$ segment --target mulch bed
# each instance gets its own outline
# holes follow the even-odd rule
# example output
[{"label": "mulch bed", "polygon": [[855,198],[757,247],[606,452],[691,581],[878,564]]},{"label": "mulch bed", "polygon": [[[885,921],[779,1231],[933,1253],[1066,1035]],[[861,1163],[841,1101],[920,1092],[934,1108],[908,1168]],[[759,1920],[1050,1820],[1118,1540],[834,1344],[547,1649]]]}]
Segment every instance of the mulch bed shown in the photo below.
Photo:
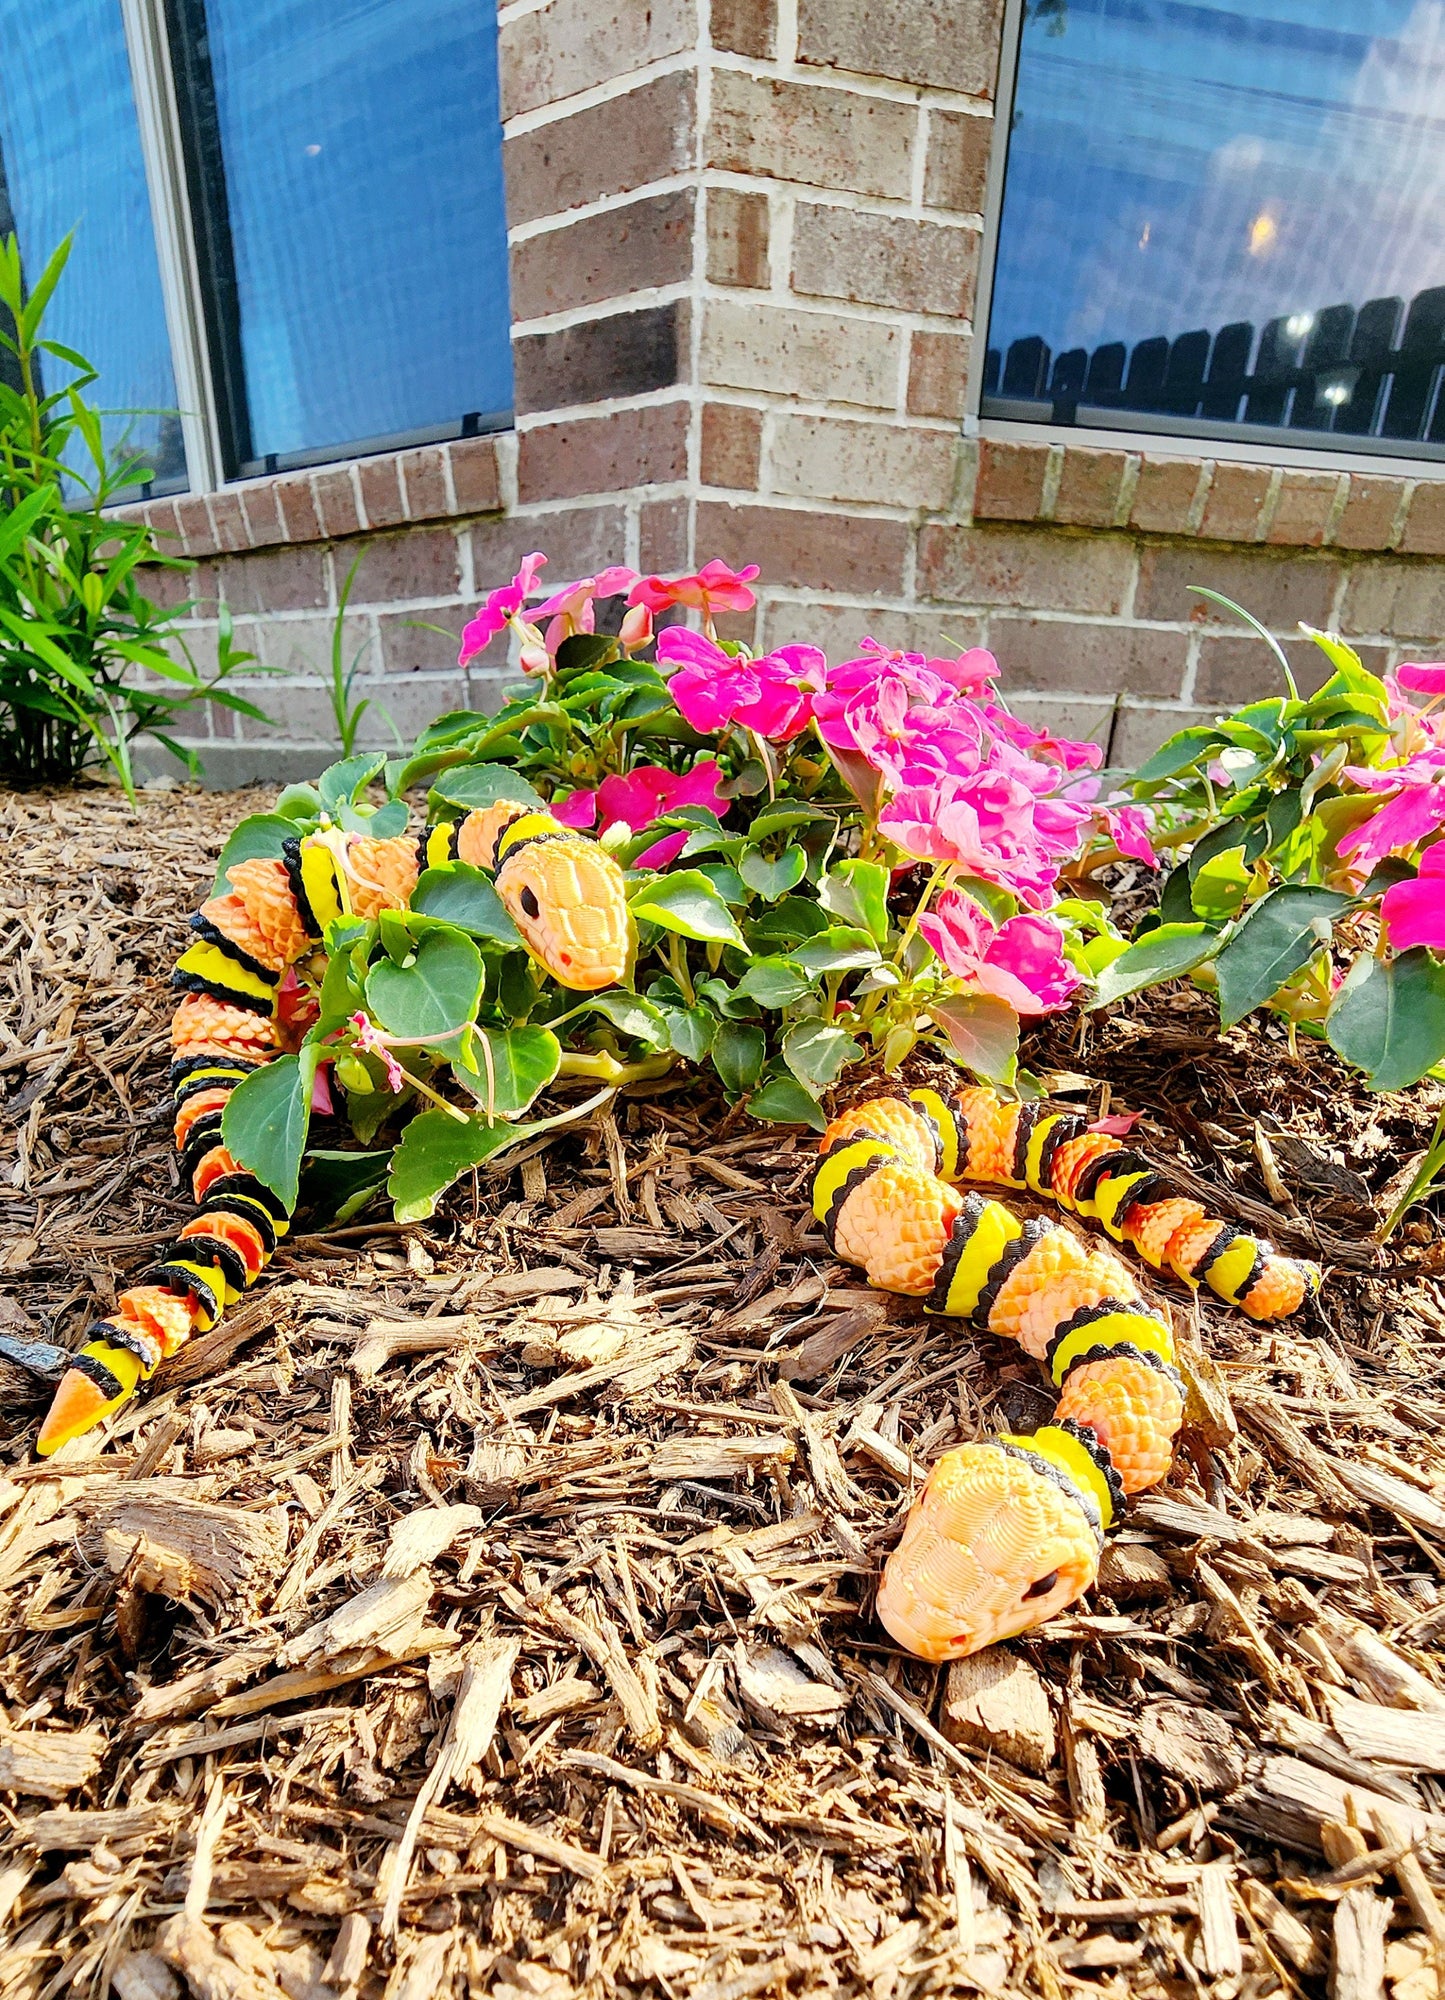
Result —
[{"label": "mulch bed", "polygon": [[[1260,1996],[1276,1991],[1433,1995],[1445,1840],[1445,1323],[1435,1218],[1417,1215],[1382,1251],[1368,1239],[1439,1110],[1438,1087],[1372,1100],[1325,1050],[1258,1021],[1218,1038],[1201,995],[1169,991],[1107,1016],[1048,1024],[1026,1055],[1058,1087],[1144,1116],[1137,1137],[1240,1217],[1329,1267],[1319,1315],[1271,1329],[1170,1291],[1191,1378],[1190,1420],[1170,1483],[1136,1505],[1078,1613],[950,1673],[902,1657],[870,1615],[873,1580],[926,1464],[989,1425],[1033,1426],[1050,1403],[1025,1357],[867,1290],[829,1257],[802,1204],[807,1143],[737,1116],[697,1084],[670,1078],[476,1177],[424,1228],[368,1219],[292,1236],[262,1288],[110,1428],[42,1466],[30,1451],[47,1388],[0,1359],[0,2000],[117,1990],[123,2000],[326,2000],[629,1993],[710,2000],[825,1990],[891,2000],[955,1991]],[[101,791],[0,798],[0,1333],[73,1344],[187,1212],[168,1141],[168,973],[227,829],[254,800],[149,794],[139,820]]]}]

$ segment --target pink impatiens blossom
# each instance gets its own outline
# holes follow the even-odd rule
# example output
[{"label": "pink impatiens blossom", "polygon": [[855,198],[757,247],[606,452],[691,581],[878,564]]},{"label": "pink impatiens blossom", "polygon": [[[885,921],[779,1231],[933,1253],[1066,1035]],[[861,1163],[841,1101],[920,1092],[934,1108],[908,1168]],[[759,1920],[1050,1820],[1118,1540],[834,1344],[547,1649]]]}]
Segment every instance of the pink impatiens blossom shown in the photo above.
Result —
[{"label": "pink impatiens blossom", "polygon": [[862,751],[855,730],[860,719],[875,733],[889,733],[909,706],[935,708],[955,702],[962,693],[984,688],[990,673],[998,671],[992,656],[979,648],[957,660],[938,659],[886,649],[872,639],[863,640],[861,656],[828,669],[826,687],[814,704],[819,731],[829,748]]},{"label": "pink impatiens blossom", "polygon": [[525,556],[518,571],[509,583],[491,592],[477,615],[463,628],[458,664],[464,666],[520,613],[528,596],[535,586],[536,576],[547,560],[545,554],[534,552]]},{"label": "pink impatiens blossom", "polygon": [[1393,769],[1377,770],[1366,767],[1347,767],[1344,775],[1366,791],[1394,793],[1369,820],[1351,830],[1338,842],[1338,852],[1356,867],[1368,870],[1387,855],[1414,846],[1445,826],[1445,749],[1432,748],[1421,752]]},{"label": "pink impatiens blossom", "polygon": [[1437,844],[1425,850],[1421,858],[1417,878],[1391,885],[1381,902],[1381,917],[1391,946],[1399,952],[1421,945],[1445,951],[1445,844]]},{"label": "pink impatiens blossom", "polygon": [[1140,807],[1129,805],[1107,805],[1099,809],[1115,845],[1121,854],[1140,861],[1153,870],[1159,866],[1150,838],[1150,818]]},{"label": "pink impatiens blossom", "polygon": [[[549,809],[561,823],[584,831],[595,827],[599,835],[620,822],[636,833],[654,824],[663,814],[684,806],[703,806],[724,818],[729,805],[721,790],[723,771],[715,759],[707,759],[683,775],[661,767],[641,766],[624,775],[610,774],[596,790],[576,791]],[[678,829],[662,836],[634,860],[632,866],[656,869],[667,867],[685,845],[688,833]]]},{"label": "pink impatiens blossom", "polygon": [[400,1093],[406,1088],[406,1079],[401,1067],[392,1054],[386,1041],[364,1012],[358,1011],[350,1017],[354,1047],[360,1052],[378,1055],[385,1066],[388,1088],[393,1093]]},{"label": "pink impatiens blossom", "polygon": [[1063,955],[1063,937],[1056,926],[1035,915],[1018,915],[997,927],[968,897],[953,889],[940,896],[933,911],[919,920],[919,929],[949,971],[976,989],[1002,998],[1020,1015],[1039,1015],[1061,1009],[1082,982]]},{"label": "pink impatiens blossom", "polygon": [[808,726],[816,690],[821,687],[826,660],[817,649],[804,646],[785,647],[757,659],[733,658],[705,636],[681,627],[669,627],[658,637],[657,664],[681,667],[668,681],[669,693],[688,724],[702,734],[716,734],[732,724],[777,742],[789,742]]},{"label": "pink impatiens blossom", "polygon": [[709,623],[718,612],[742,612],[752,608],[757,600],[747,585],[759,575],[759,566],[754,564],[735,571],[715,558],[693,574],[671,579],[655,576],[640,577],[631,590],[628,604],[644,606],[655,614],[677,605],[699,610]]},{"label": "pink impatiens blossom", "polygon": [[1411,691],[1423,694],[1428,698],[1435,698],[1445,694],[1445,662],[1429,663],[1403,663],[1397,669],[1394,677],[1400,686]]},{"label": "pink impatiens blossom", "polygon": [[544,619],[550,620],[545,633],[545,642],[549,654],[554,655],[563,639],[581,633],[591,634],[595,629],[595,600],[628,592],[638,580],[638,573],[627,566],[616,565],[564,587],[533,610],[532,619],[540,626]]}]

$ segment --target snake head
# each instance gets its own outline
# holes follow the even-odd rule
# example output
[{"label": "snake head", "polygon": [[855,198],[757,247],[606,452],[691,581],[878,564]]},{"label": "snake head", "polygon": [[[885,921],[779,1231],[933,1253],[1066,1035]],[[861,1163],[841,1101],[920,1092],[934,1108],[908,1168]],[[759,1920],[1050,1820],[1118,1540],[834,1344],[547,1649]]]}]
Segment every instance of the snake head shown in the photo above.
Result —
[{"label": "snake head", "polygon": [[910,1652],[933,1663],[960,1658],[1040,1625],[1075,1601],[1095,1581],[1100,1539],[1083,1495],[1070,1492],[1069,1482],[1024,1453],[977,1442],[948,1452],[934,1465],[910,1513],[901,1541],[888,1559],[878,1592],[877,1613],[886,1630]]}]

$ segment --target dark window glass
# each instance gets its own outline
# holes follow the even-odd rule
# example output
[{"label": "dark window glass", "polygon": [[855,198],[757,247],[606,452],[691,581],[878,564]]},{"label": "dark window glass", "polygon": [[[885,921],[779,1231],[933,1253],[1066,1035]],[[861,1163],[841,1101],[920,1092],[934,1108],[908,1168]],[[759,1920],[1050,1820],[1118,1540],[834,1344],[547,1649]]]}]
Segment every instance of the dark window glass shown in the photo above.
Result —
[{"label": "dark window glass", "polygon": [[1445,7],[1433,0],[1070,0],[1033,0],[1023,29],[985,368],[983,414],[1209,434],[1285,436],[1294,444],[1445,455]]},{"label": "dark window glass", "polygon": [[[185,466],[159,272],[120,7],[112,0],[0,0],[0,232],[17,231],[26,270],[32,281],[60,240],[73,229],[75,241],[68,267],[46,317],[46,335],[84,354],[100,372],[90,394],[107,412],[103,430],[111,452],[127,458],[139,452],[156,475],[153,490],[174,491],[185,485]],[[47,357],[43,387],[55,389],[71,376],[64,364]]]},{"label": "dark window glass", "polygon": [[511,414],[511,372],[494,7],[462,0],[170,0],[170,27],[208,309],[217,391],[232,473],[256,471],[419,437],[455,435],[501,425]]}]

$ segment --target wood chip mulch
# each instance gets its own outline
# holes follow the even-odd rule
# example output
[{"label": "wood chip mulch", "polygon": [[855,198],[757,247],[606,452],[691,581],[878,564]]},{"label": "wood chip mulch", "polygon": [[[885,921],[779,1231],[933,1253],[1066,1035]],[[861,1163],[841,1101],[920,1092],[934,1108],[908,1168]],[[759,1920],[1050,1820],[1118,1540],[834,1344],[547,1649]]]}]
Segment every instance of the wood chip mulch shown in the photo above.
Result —
[{"label": "wood chip mulch", "polygon": [[[130,2000],[408,2000],[638,1996],[1037,1994],[1435,1996],[1445,1975],[1445,1320],[1438,1221],[1426,1210],[1380,1249],[1371,1235],[1435,1120],[1439,1088],[1371,1100],[1325,1050],[1258,1021],[1218,1038],[1201,995],[1168,991],[1108,1017],[1046,1023],[1027,1061],[1092,1107],[1142,1112],[1137,1139],[1241,1217],[1328,1265],[1319,1315],[1272,1329],[1170,1292],[1191,1381],[1190,1420],[1170,1483],[1134,1506],[1088,1601],[1038,1634],[943,1672],[901,1656],[870,1614],[874,1578],[927,1463],[988,1425],[1032,1426],[1050,1407],[1037,1370],[1015,1351],[866,1290],[828,1256],[801,1203],[809,1148],[673,1078],[477,1176],[420,1229],[369,1218],[292,1235],[263,1286],[109,1429],[41,1465],[30,1450],[48,1386],[0,1358],[0,2000],[115,1993]],[[167,1130],[168,970],[243,798],[151,793],[138,817],[100,791],[0,797],[0,1337],[72,1345],[186,1213]]]}]

